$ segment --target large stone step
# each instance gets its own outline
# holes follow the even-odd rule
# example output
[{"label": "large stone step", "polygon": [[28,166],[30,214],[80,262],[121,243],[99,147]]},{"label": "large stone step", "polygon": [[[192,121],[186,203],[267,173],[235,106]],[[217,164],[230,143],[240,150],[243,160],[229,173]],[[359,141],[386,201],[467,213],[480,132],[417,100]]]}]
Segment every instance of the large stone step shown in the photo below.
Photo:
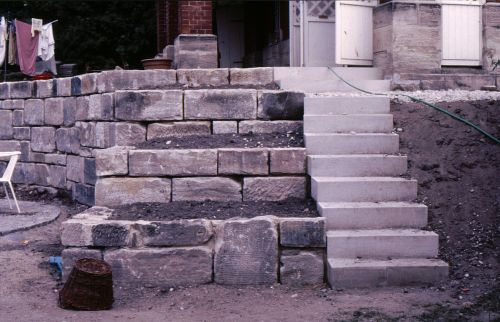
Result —
[{"label": "large stone step", "polygon": [[374,258],[378,259],[397,258],[414,258],[418,257],[427,258],[433,258],[438,256],[438,235],[434,232],[412,229],[375,229],[373,230],[331,230],[327,232],[328,258]]},{"label": "large stone step", "polygon": [[402,178],[384,177],[311,177],[311,191],[312,195],[317,202],[374,202],[397,201],[413,201],[417,196],[417,181]]},{"label": "large stone step", "polygon": [[389,133],[365,133],[361,134],[357,133],[340,133],[336,134],[328,133],[305,133],[305,144],[308,155],[322,155],[345,154],[393,154],[399,152],[399,138],[397,134]]},{"label": "large stone step", "polygon": [[360,259],[328,259],[328,279],[332,287],[337,288],[360,288],[386,286],[431,285],[446,279],[448,275],[448,264],[438,259],[412,258],[400,258],[388,260]]},{"label": "large stone step", "polygon": [[337,229],[368,229],[409,228],[421,228],[427,226],[427,206],[421,204],[406,202],[382,202],[378,203],[368,202],[342,202],[338,203],[328,202],[319,202],[318,207],[319,212],[325,219],[326,230]]},{"label": "large stone step", "polygon": [[[278,81],[288,79],[307,81],[316,80],[338,80],[338,77],[327,67],[274,67],[274,79]],[[383,78],[382,70],[378,68],[366,67],[333,67],[334,70],[338,75],[347,80],[379,80]]]},{"label": "large stone step", "polygon": [[351,114],[349,115],[304,115],[304,132],[311,133],[348,133],[352,132],[363,133],[390,133],[393,128],[393,114]]},{"label": "large stone step", "polygon": [[390,100],[388,97],[376,96],[313,96],[311,97],[305,97],[304,104],[304,115],[331,115],[354,114],[385,114],[390,112]]},{"label": "large stone step", "polygon": [[308,174],[313,177],[322,176],[344,177],[383,176],[398,176],[404,174],[407,170],[407,156],[375,154],[360,154],[358,155],[312,155],[308,156],[307,164],[308,168]]},{"label": "large stone step", "polygon": [[[342,81],[333,79],[329,80],[311,80],[305,81],[302,79],[284,79],[276,81],[276,82],[281,89],[293,91],[301,91],[307,93],[316,93],[339,92],[358,92],[354,88]],[[349,80],[349,83],[363,90],[377,93],[378,92],[385,92],[390,91],[391,80],[374,80],[356,79],[354,80]]]}]

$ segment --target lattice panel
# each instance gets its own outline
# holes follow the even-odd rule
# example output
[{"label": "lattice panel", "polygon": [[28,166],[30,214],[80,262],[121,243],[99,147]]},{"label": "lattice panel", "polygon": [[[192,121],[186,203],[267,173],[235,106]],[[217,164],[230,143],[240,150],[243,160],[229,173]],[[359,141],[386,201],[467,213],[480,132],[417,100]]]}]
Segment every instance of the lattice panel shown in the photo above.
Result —
[{"label": "lattice panel", "polygon": [[293,4],[294,6],[294,18],[295,24],[300,24],[300,0],[295,0]]},{"label": "lattice panel", "polygon": [[334,16],[335,12],[335,1],[333,0],[313,0],[311,1],[306,1],[307,7],[307,15],[310,16],[325,16],[329,17]]}]

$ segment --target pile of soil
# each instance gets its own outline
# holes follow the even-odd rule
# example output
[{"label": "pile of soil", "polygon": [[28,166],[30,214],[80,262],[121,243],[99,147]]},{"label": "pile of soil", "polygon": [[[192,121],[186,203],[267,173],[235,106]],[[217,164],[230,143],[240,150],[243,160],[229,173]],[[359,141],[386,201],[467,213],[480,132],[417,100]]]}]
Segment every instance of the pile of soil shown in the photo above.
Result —
[{"label": "pile of soil", "polygon": [[303,134],[298,132],[291,132],[289,133],[260,133],[236,134],[194,135],[190,136],[174,137],[176,136],[155,139],[138,144],[136,147],[140,149],[201,149],[224,148],[245,148],[274,147],[278,148],[295,147],[304,147],[304,141]]},{"label": "pile of soil", "polygon": [[311,199],[306,200],[291,198],[281,201],[256,201],[234,202],[207,201],[203,202],[183,201],[179,201],[168,203],[138,203],[130,205],[123,205],[116,208],[113,215],[110,219],[123,220],[163,220],[186,219],[196,219],[201,218],[223,220],[236,217],[253,218],[251,217],[270,215],[281,217],[318,217],[319,213],[317,211],[315,202]]},{"label": "pile of soil", "polygon": [[[429,228],[440,235],[440,257],[450,264],[450,282],[443,284],[442,288],[451,288],[454,297],[466,301],[484,301],[487,296],[497,297],[493,302],[500,303],[498,291],[490,292],[496,284],[498,289],[500,274],[498,267],[500,250],[500,146],[466,125],[430,108],[412,103],[392,104],[395,123],[401,142],[401,152],[408,155],[410,176],[419,180],[418,199],[429,207]],[[470,102],[438,103],[439,106],[458,114],[496,136],[500,137],[500,101],[470,101]]]}]

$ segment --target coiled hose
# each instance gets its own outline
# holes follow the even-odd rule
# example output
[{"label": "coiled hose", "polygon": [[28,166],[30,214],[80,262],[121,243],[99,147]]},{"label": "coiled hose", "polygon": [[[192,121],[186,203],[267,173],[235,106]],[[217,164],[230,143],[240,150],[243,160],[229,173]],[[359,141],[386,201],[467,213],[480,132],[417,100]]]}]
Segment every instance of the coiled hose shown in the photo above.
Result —
[{"label": "coiled hose", "polygon": [[[403,96],[409,98],[411,101],[419,103],[432,108],[451,117],[452,118],[465,124],[471,127],[496,143],[500,145],[500,140],[491,134],[482,129],[478,126],[463,118],[456,114],[446,110],[438,106],[425,101],[406,94],[401,94],[395,93],[392,95],[399,96]],[[332,67],[328,67],[331,72],[342,81],[351,87],[357,90],[367,94],[382,96],[389,96],[384,93],[374,93],[357,87],[344,79],[339,75],[335,71]]]}]

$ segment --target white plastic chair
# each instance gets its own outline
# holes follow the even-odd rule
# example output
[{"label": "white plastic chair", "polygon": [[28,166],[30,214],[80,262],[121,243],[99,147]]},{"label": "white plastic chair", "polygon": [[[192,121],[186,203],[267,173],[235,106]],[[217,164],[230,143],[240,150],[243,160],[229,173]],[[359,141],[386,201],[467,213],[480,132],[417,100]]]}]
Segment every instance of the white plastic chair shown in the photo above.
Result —
[{"label": "white plastic chair", "polygon": [[18,203],[11,181],[15,166],[19,158],[20,152],[0,152],[0,157],[10,157],[10,159],[2,177],[1,176],[0,181],[3,185],[7,199],[8,199],[9,206],[12,210],[12,205],[9,196],[8,192],[7,185],[9,186],[18,212],[19,213],[21,212]]}]

